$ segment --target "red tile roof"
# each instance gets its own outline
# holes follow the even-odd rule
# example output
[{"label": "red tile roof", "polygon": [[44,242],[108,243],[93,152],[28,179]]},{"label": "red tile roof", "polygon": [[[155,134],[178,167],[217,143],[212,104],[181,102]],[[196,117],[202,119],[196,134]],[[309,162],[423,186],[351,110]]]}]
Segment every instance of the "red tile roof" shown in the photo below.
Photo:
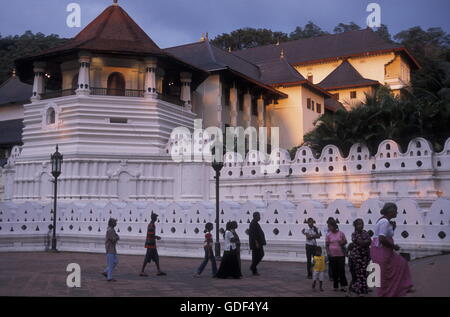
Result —
[{"label": "red tile roof", "polygon": [[278,57],[282,48],[287,59],[292,65],[307,64],[354,56],[368,55],[394,51],[404,54],[407,59],[414,68],[420,68],[418,64],[405,48],[398,44],[387,42],[370,29],[366,29],[346,32],[341,33],[291,41],[283,42],[278,45],[273,44],[251,48],[233,52],[233,53],[254,63],[258,64],[264,61],[273,59]]},{"label": "red tile roof", "polygon": [[38,56],[58,53],[75,50],[100,51],[129,53],[164,55],[164,53],[153,41],[120,6],[112,5],[107,8],[75,37],[61,46],[39,53]]}]

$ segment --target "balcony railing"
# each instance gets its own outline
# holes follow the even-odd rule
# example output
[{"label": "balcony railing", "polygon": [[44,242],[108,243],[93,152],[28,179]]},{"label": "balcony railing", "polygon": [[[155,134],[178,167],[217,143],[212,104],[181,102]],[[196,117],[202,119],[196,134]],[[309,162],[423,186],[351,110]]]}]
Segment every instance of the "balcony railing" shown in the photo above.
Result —
[{"label": "balcony railing", "polygon": [[144,90],[121,89],[101,88],[95,87],[91,87],[91,94],[93,95],[108,96],[116,96],[135,97],[144,97]]},{"label": "balcony railing", "polygon": [[184,106],[184,102],[179,99],[179,98],[180,97],[167,95],[163,94],[159,94],[158,92],[157,97],[157,98],[163,101],[164,101],[181,106]]},{"label": "balcony railing", "polygon": [[42,100],[55,98],[68,96],[73,95],[75,95],[75,89],[64,89],[66,90],[50,91],[46,92],[40,95]]},{"label": "balcony railing", "polygon": [[[145,90],[120,89],[102,88],[97,87],[93,87],[89,90],[91,95],[106,96],[113,96],[136,97],[144,97]],[[74,95],[76,94],[76,89],[64,89],[66,90],[50,91],[46,92],[40,95],[42,100]],[[163,94],[157,93],[156,97],[160,100],[180,106],[184,106],[184,102],[180,100],[178,96],[174,96]]]}]

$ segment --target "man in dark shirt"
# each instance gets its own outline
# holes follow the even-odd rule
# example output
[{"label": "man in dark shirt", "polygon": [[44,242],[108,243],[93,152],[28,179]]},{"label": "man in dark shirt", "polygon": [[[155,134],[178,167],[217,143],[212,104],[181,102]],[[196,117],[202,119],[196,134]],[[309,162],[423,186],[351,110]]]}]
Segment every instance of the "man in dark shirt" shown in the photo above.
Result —
[{"label": "man in dark shirt", "polygon": [[266,244],[265,235],[261,227],[258,222],[260,221],[261,217],[259,212],[255,212],[253,215],[253,219],[250,224],[249,231],[249,246],[252,251],[252,263],[250,269],[255,277],[259,275],[257,269],[257,265],[260,263],[264,256],[264,250],[263,248]]},{"label": "man in dark shirt", "polygon": [[146,240],[145,247],[147,250],[140,276],[149,276],[145,272],[145,266],[153,260],[155,262],[157,269],[157,275],[160,276],[167,275],[160,270],[159,261],[159,256],[157,250],[156,244],[156,240],[160,240],[162,238],[156,235],[156,227],[155,222],[157,221],[158,215],[152,212],[151,217],[151,221],[148,227]]}]

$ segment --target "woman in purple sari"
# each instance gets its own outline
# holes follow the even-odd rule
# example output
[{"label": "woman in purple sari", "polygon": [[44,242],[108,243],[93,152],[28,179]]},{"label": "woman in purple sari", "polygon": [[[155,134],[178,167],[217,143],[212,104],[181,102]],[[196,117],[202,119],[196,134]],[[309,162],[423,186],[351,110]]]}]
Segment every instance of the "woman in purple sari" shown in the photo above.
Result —
[{"label": "woman in purple sari", "polygon": [[397,206],[393,203],[386,203],[380,212],[383,216],[376,222],[375,230],[370,250],[372,261],[380,266],[381,272],[381,280],[380,286],[377,290],[377,295],[381,297],[391,297],[404,296],[409,292],[413,291],[413,286],[408,263],[403,257],[395,252],[399,250],[399,246],[395,244],[393,239],[395,227],[395,223],[390,220],[397,217]]}]

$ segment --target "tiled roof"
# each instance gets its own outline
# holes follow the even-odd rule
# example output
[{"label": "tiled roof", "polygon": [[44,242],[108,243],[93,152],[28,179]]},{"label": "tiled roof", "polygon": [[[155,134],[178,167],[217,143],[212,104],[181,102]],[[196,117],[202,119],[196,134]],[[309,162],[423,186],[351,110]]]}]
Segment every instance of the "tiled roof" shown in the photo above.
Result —
[{"label": "tiled roof", "polygon": [[261,77],[264,82],[269,84],[273,84],[290,83],[303,81],[306,79],[297,71],[284,59],[278,57],[278,58],[260,63],[258,65],[261,71]]},{"label": "tiled roof", "polygon": [[417,63],[401,45],[387,42],[369,28],[361,30],[345,32],[336,34],[297,40],[279,43],[278,45],[268,45],[236,51],[233,53],[256,64],[264,61],[271,60],[278,57],[282,48],[288,60],[292,65],[303,64],[344,57],[356,56],[372,52],[393,51],[401,51],[405,53],[413,65],[419,67]]},{"label": "tiled roof", "polygon": [[12,76],[0,86],[0,105],[13,104],[20,104],[29,103],[29,100],[32,95],[32,85],[26,84],[20,81],[19,77],[15,76]]},{"label": "tiled roof", "polygon": [[327,89],[331,89],[348,88],[353,87],[366,86],[379,85],[378,81],[367,79],[361,76],[361,74],[346,60],[340,65],[323,80],[319,83],[317,85],[322,88]]},{"label": "tiled roof", "polygon": [[213,45],[208,41],[201,41],[203,42],[198,42],[165,49],[166,52],[184,61],[209,72],[223,70],[228,70],[253,82],[275,93],[286,97],[286,95],[276,90],[269,86],[269,83],[265,82],[259,67],[252,63],[219,48]]},{"label": "tiled roof", "polygon": [[336,99],[334,98],[328,98],[324,100],[325,106],[325,108],[330,111],[333,112],[335,112],[340,109],[344,109],[345,111],[345,107]]},{"label": "tiled roof", "polygon": [[0,146],[9,146],[22,144],[23,119],[15,119],[17,120],[0,121]]},{"label": "tiled roof", "polygon": [[223,50],[213,45],[208,41],[204,41],[173,47],[165,49],[165,51],[180,59],[192,64],[195,66],[207,71],[212,71],[221,70],[229,68],[239,72],[255,80],[260,80],[260,72],[257,66],[241,58]]},{"label": "tiled roof", "polygon": [[247,77],[257,82],[267,85],[296,83],[297,84],[307,84],[311,89],[316,90],[320,94],[328,94],[321,89],[311,84],[287,62],[284,58],[280,58],[280,51],[277,58],[256,65],[232,53],[223,50],[213,45],[208,41],[204,41],[165,49],[165,51],[180,59],[192,64],[207,71],[213,71],[229,69],[234,72]]},{"label": "tiled roof", "polygon": [[151,54],[163,54],[163,52],[153,41],[120,6],[112,5],[107,8],[75,37],[63,45],[41,52],[37,56],[45,55],[75,50],[102,51],[128,53]]}]

